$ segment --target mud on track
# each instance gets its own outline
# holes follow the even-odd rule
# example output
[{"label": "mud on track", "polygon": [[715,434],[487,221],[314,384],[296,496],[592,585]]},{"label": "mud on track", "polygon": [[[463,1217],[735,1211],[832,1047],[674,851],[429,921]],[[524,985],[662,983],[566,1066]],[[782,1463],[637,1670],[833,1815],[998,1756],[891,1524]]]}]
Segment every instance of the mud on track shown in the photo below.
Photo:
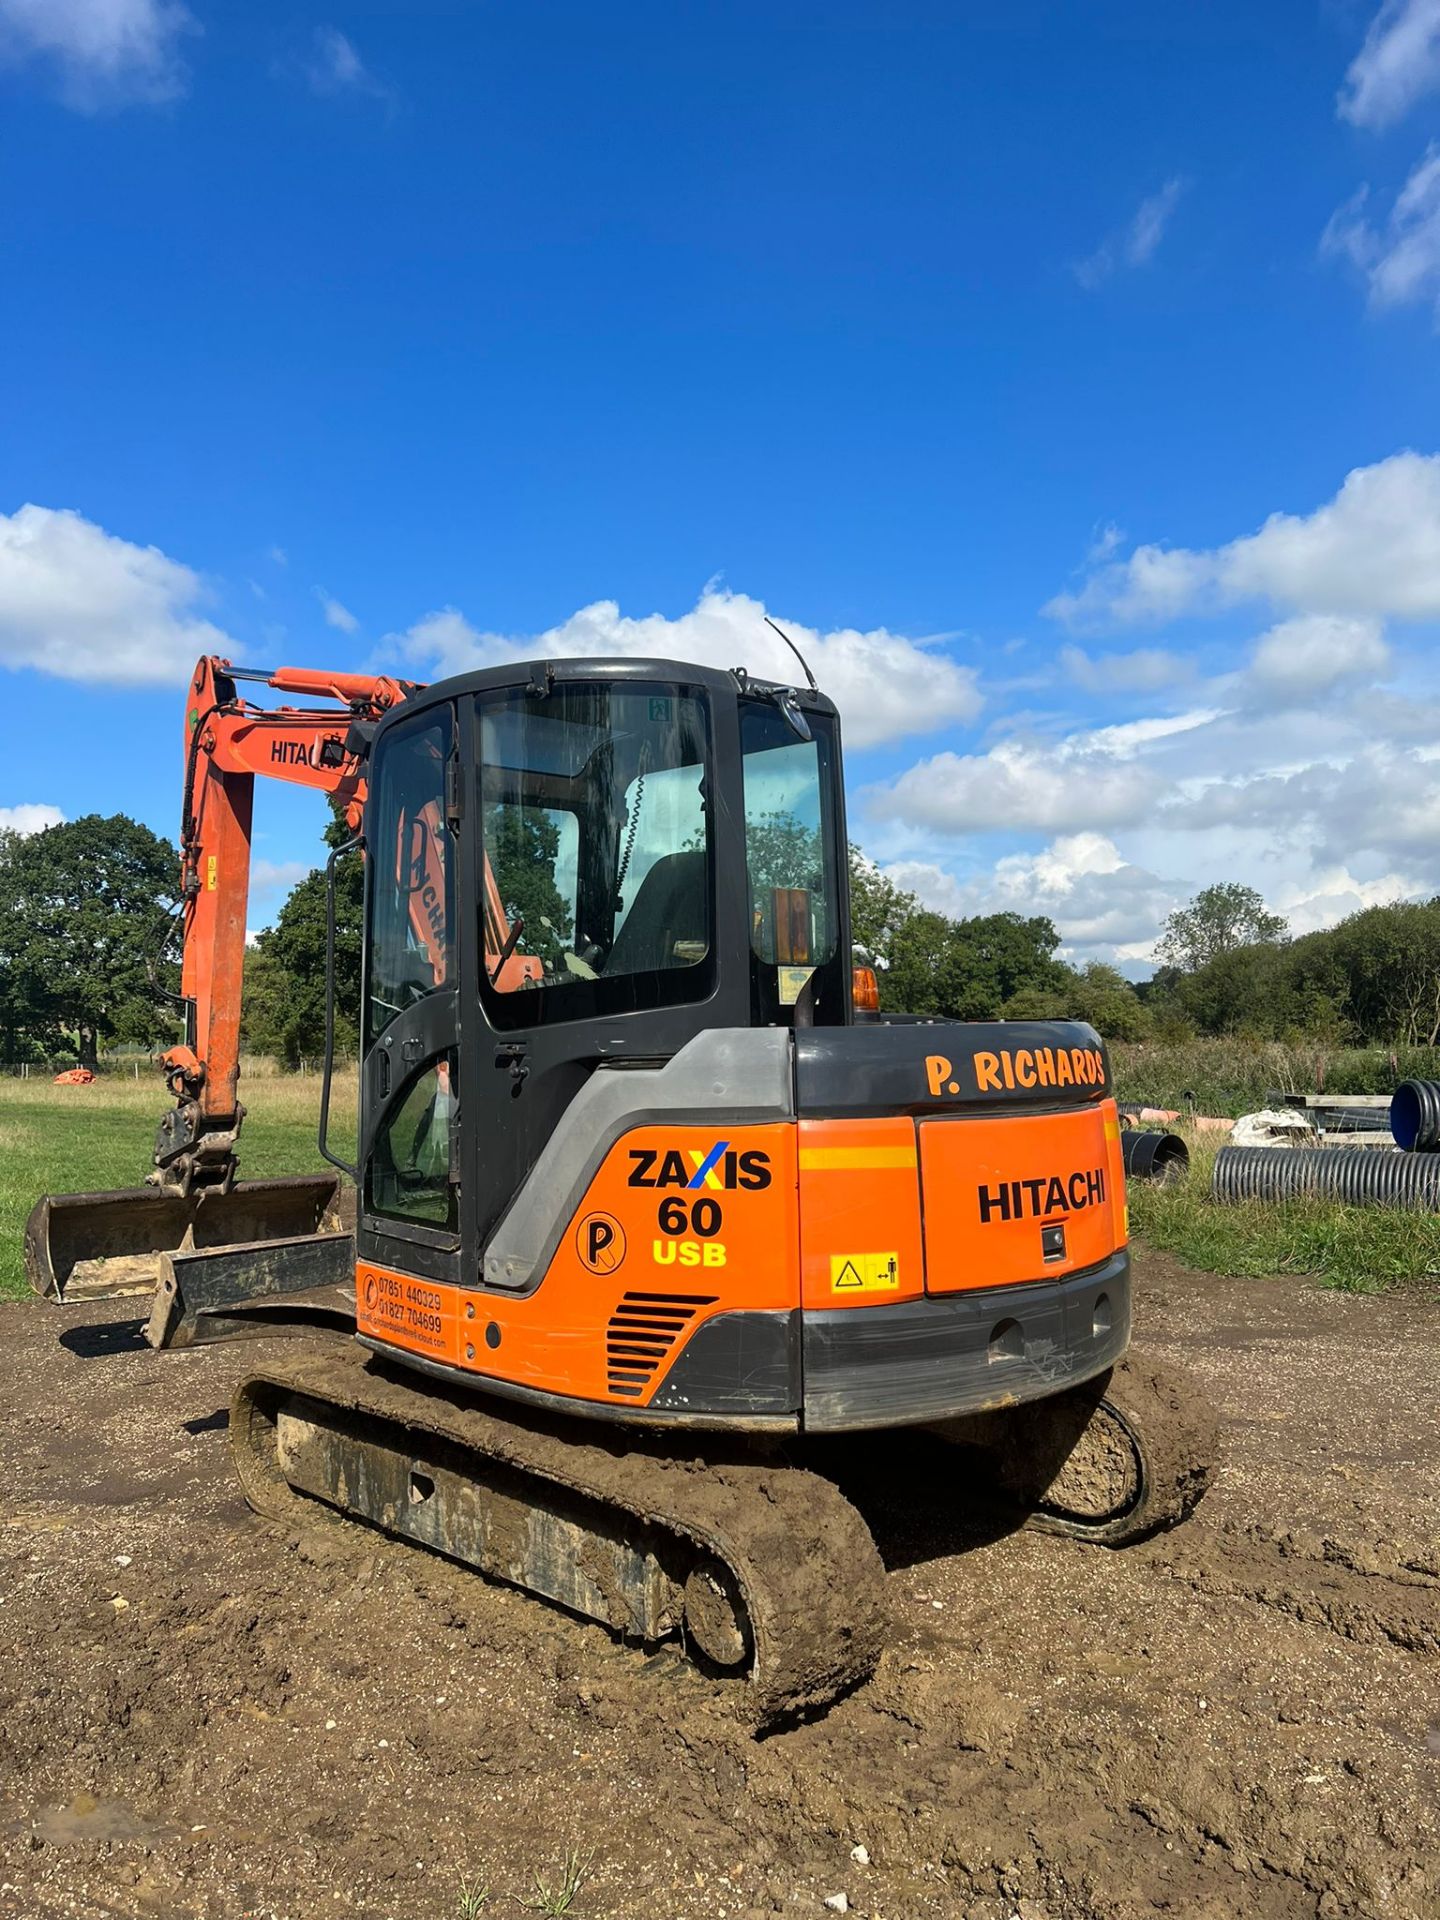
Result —
[{"label": "mud on track", "polygon": [[490,1912],[510,1912],[572,1847],[594,1858],[574,1912],[587,1916],[816,1915],[834,1893],[863,1915],[1075,1920],[1146,1915],[1431,1919],[1440,1909],[1440,1370],[1435,1307],[1325,1294],[1292,1282],[1220,1282],[1142,1255],[1139,1317],[1147,1347],[1199,1374],[1224,1413],[1228,1463],[1189,1527],[1116,1555],[1005,1527],[967,1488],[957,1456],[876,1445],[853,1486],[886,1555],[895,1631],[875,1682],[817,1722],[756,1742],[691,1673],[614,1648],[605,1635],[427,1556],[336,1525],[286,1535],[250,1517],[229,1477],[222,1420],[230,1384],[260,1348],[154,1355],[138,1343],[127,1301],[63,1314],[34,1302],[0,1307],[0,1913],[453,1920],[459,1873],[491,1881]]}]

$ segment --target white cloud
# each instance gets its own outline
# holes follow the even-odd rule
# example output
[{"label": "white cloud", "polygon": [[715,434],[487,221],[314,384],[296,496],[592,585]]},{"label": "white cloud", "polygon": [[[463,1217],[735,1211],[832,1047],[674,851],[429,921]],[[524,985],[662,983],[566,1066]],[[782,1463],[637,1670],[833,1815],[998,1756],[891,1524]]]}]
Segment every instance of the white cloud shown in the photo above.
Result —
[{"label": "white cloud", "polygon": [[[673,619],[658,613],[637,618],[622,615],[615,601],[598,601],[579,610],[559,625],[537,635],[510,636],[478,631],[454,608],[431,613],[392,641],[410,663],[437,673],[452,673],[529,658],[584,657],[655,657],[724,668],[743,667],[760,676],[791,684],[801,677],[798,662],[765,622],[766,607],[756,599],[712,586],[706,587],[694,609]],[[861,747],[973,720],[983,705],[974,669],[956,664],[933,642],[913,640],[884,628],[815,630],[785,617],[780,622],[806,658],[821,687],[840,707],[848,746]]]},{"label": "white cloud", "polygon": [[1092,656],[1077,646],[1069,645],[1061,650],[1060,663],[1072,680],[1086,691],[1125,693],[1154,692],[1185,680],[1193,674],[1190,663],[1177,654],[1159,649],[1139,649],[1123,654]]},{"label": "white cloud", "polygon": [[252,891],[266,891],[284,888],[288,890],[307,877],[312,869],[312,864],[301,861],[276,861],[261,858],[252,860],[250,868],[250,882]]},{"label": "white cloud", "polygon": [[390,89],[369,70],[352,41],[335,26],[323,25],[315,29],[309,48],[300,63],[301,72],[313,91],[326,96],[356,93],[379,99],[390,99]]},{"label": "white cloud", "polygon": [[327,624],[333,628],[346,634],[353,634],[358,630],[360,623],[357,617],[345,606],[320,588],[316,588],[316,593],[321,604],[324,618]]},{"label": "white cloud", "polygon": [[1093,254],[1074,264],[1072,270],[1079,284],[1087,290],[1094,290],[1120,268],[1142,266],[1150,260],[1160,244],[1187,183],[1177,175],[1168,180],[1159,191],[1142,200],[1136,212],[1124,229],[1107,237]]},{"label": "white cloud", "polygon": [[1367,280],[1370,305],[1377,310],[1432,300],[1440,322],[1440,147],[1432,143],[1407,179],[1384,222],[1372,225],[1365,213],[1370,189],[1363,187],[1334,213],[1321,237],[1321,256],[1345,258],[1360,270]]},{"label": "white cloud", "polygon": [[885,865],[886,877],[919,897],[923,904],[958,918],[1005,911],[1050,917],[1063,937],[1062,952],[1078,960],[1147,958],[1163,919],[1186,897],[1186,891],[1127,861],[1112,839],[1092,831],[1059,836],[1037,852],[1006,855],[989,872],[959,879],[935,863],[903,859]]},{"label": "white cloud", "polygon": [[1136,822],[1154,809],[1153,779],[1141,764],[1159,744],[1207,727],[1218,715],[1210,708],[1080,732],[1058,740],[1022,736],[1002,741],[983,753],[962,755],[947,750],[918,763],[890,782],[868,788],[862,797],[866,811],[876,820],[901,822],[930,833],[953,836],[985,831],[1064,833],[1079,828],[1098,831]]},{"label": "white cloud", "polygon": [[1100,567],[1078,591],[1060,593],[1043,610],[1074,627],[1157,622],[1246,600],[1262,600],[1305,611],[1421,619],[1440,617],[1440,456],[1403,452],[1349,473],[1335,498],[1307,515],[1273,513],[1256,533],[1211,550],[1140,546],[1128,559]]},{"label": "white cloud", "polygon": [[172,684],[184,678],[200,654],[234,652],[227,635],[194,612],[205,593],[199,575],[154,547],[142,547],[112,535],[73,511],[25,505],[10,517],[0,513],[0,666],[35,669],[65,679],[104,684]]},{"label": "white cloud", "polygon": [[62,823],[66,817],[58,808],[47,803],[21,803],[11,806],[0,806],[0,832],[12,832],[23,836],[27,836]]},{"label": "white cloud", "polygon": [[1255,690],[1288,701],[1314,698],[1343,681],[1358,679],[1372,680],[1386,672],[1392,658],[1378,619],[1306,614],[1278,624],[1260,638],[1253,654],[1248,676]]},{"label": "white cloud", "polygon": [[1319,870],[1303,886],[1291,883],[1281,887],[1270,904],[1285,917],[1293,934],[1299,935],[1335,925],[1338,921],[1366,908],[1414,898],[1430,890],[1415,879],[1392,871],[1372,880],[1356,879],[1344,865]]},{"label": "white cloud", "polygon": [[941,834],[958,835],[987,830],[1054,832],[1074,823],[1082,809],[1084,821],[1096,827],[1112,827],[1134,819],[1142,800],[1131,777],[1118,762],[1100,756],[1082,773],[1079,756],[1060,757],[1051,745],[1035,742],[1007,741],[982,754],[959,755],[947,750],[909,768],[888,786],[873,788],[866,795],[866,810],[881,820],[898,820]]},{"label": "white cloud", "polygon": [[131,102],[157,104],[175,97],[184,90],[185,74],[179,52],[181,39],[198,28],[188,9],[177,0],[0,0],[0,59],[40,58],[52,64],[58,72],[62,99],[83,112]]},{"label": "white cloud", "polygon": [[1361,49],[1350,66],[1336,106],[1341,117],[1358,126],[1379,130],[1400,120],[1419,99],[1440,85],[1440,0],[1385,0],[1371,23]]}]

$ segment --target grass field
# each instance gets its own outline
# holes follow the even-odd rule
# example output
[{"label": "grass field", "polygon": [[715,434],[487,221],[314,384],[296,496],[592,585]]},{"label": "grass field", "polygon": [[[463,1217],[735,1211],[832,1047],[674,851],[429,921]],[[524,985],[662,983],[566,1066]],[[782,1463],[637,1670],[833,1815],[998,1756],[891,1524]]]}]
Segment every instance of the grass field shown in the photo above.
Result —
[{"label": "grass field", "polygon": [[[1440,1217],[1347,1207],[1321,1201],[1217,1206],[1208,1199],[1215,1137],[1191,1138],[1190,1179],[1177,1189],[1133,1184],[1129,1195],[1135,1235],[1195,1266],[1226,1275],[1304,1274],[1345,1291],[1368,1291],[1398,1285],[1434,1291],[1440,1286]],[[108,1076],[87,1087],[57,1087],[44,1080],[0,1080],[0,1298],[25,1294],[21,1237],[28,1212],[41,1193],[87,1191],[139,1185],[148,1169],[154,1127],[167,1101],[157,1075],[137,1081]],[[319,1079],[261,1074],[250,1075],[241,1083],[248,1112],[241,1141],[242,1177],[253,1178],[315,1170],[323,1166],[316,1145]],[[340,1152],[350,1151],[357,1083],[353,1071],[336,1081],[332,1136]]]},{"label": "grass field", "polygon": [[[23,1227],[31,1207],[40,1195],[139,1186],[149,1170],[155,1127],[169,1101],[158,1072],[143,1073],[139,1081],[108,1075],[87,1086],[56,1086],[45,1080],[0,1079],[0,1297],[19,1297],[27,1291],[22,1262]],[[241,1177],[256,1178],[317,1170],[323,1166],[315,1141],[320,1081],[315,1077],[257,1076],[241,1082],[247,1114],[240,1145]],[[353,1145],[357,1080],[353,1072],[336,1080],[333,1098],[332,1145],[344,1155]]]},{"label": "grass field", "polygon": [[1264,1106],[1273,1091],[1336,1095],[1389,1094],[1403,1078],[1440,1079],[1440,1049],[1420,1047],[1341,1047],[1318,1041],[1287,1043],[1232,1036],[1172,1042],[1111,1042],[1108,1049],[1118,1100],[1186,1112],[1192,1104],[1198,1113],[1234,1117]]},{"label": "grass field", "polygon": [[1374,1208],[1351,1207],[1325,1200],[1297,1199],[1278,1206],[1260,1202],[1219,1205],[1208,1198],[1214,1158],[1222,1142],[1213,1135],[1191,1136],[1181,1129],[1192,1155],[1188,1180],[1173,1188],[1133,1181],[1128,1189],[1132,1232],[1140,1240],[1173,1253],[1189,1265],[1220,1274],[1255,1276],[1275,1274],[1313,1275],[1321,1284],[1346,1291],[1372,1292],[1399,1285],[1440,1296],[1440,1216]]}]

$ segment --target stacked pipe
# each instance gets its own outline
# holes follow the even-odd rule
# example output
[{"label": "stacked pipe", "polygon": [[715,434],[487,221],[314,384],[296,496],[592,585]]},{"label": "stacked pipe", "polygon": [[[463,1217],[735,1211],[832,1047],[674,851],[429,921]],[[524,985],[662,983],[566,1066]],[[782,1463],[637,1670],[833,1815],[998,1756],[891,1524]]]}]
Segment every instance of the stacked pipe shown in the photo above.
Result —
[{"label": "stacked pipe", "polygon": [[1226,1146],[1215,1159],[1211,1196],[1220,1201],[1260,1200],[1272,1202],[1298,1196],[1332,1198],[1346,1203],[1423,1211],[1440,1211],[1440,1081],[1405,1080],[1396,1090],[1390,1107],[1390,1124],[1399,1152]]},{"label": "stacked pipe", "polygon": [[1440,1081],[1406,1080],[1395,1090],[1390,1107],[1390,1127],[1397,1144],[1405,1153],[1433,1153],[1440,1149]]},{"label": "stacked pipe", "polygon": [[1120,1138],[1126,1179],[1150,1179],[1162,1184],[1178,1183],[1189,1170],[1189,1153],[1185,1142],[1175,1134],[1146,1131],[1133,1131],[1122,1128]]},{"label": "stacked pipe", "polygon": [[1426,1211],[1440,1210],[1440,1153],[1419,1155],[1379,1150],[1362,1150],[1227,1146],[1216,1157],[1212,1182],[1212,1198],[1226,1203],[1259,1200],[1271,1203],[1297,1197],[1320,1197],[1355,1204]]}]

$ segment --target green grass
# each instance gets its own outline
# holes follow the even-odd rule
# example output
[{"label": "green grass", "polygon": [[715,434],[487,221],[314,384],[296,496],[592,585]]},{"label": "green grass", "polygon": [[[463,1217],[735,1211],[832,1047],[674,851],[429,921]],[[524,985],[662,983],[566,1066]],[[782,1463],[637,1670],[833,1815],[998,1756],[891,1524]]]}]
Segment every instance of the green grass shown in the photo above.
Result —
[{"label": "green grass", "polygon": [[1185,1111],[1191,1094],[1198,1113],[1231,1117],[1262,1107],[1270,1091],[1341,1094],[1389,1094],[1402,1078],[1440,1079],[1440,1048],[1335,1047],[1319,1041],[1285,1043],[1234,1036],[1177,1042],[1114,1042],[1108,1048],[1117,1098],[1122,1102]]},{"label": "green grass", "polygon": [[[140,1186],[150,1168],[155,1126],[169,1102],[159,1072],[142,1068],[140,1080],[107,1074],[88,1086],[59,1087],[42,1078],[0,1080],[0,1297],[22,1297],[28,1290],[23,1271],[23,1228],[30,1210],[41,1194],[93,1191]],[[258,1178],[319,1170],[323,1165],[316,1143],[320,1082],[316,1076],[255,1076],[241,1080],[247,1115],[240,1141],[241,1178]],[[332,1102],[332,1145],[343,1154],[353,1146],[356,1079],[353,1071],[337,1080]]]},{"label": "green grass", "polygon": [[1145,1243],[1172,1253],[1188,1265],[1214,1273],[1242,1276],[1304,1275],[1337,1290],[1367,1294],[1399,1286],[1440,1293],[1440,1216],[1376,1208],[1356,1207],[1319,1199],[1297,1199],[1284,1203],[1219,1204],[1209,1198],[1212,1163],[1222,1141],[1213,1136],[1187,1136],[1191,1154],[1190,1177],[1178,1187],[1132,1182],[1128,1194],[1132,1233]]},{"label": "green grass", "polygon": [[[1210,1171],[1219,1140],[1191,1137],[1192,1171],[1183,1187],[1163,1189],[1136,1182],[1130,1189],[1132,1229],[1138,1237],[1200,1269],[1231,1275],[1305,1274],[1328,1286],[1364,1293],[1397,1284],[1435,1292],[1440,1271],[1440,1217],[1307,1200],[1221,1207],[1209,1199]],[[154,1128],[167,1102],[157,1073],[138,1080],[107,1075],[88,1087],[55,1087],[46,1079],[0,1079],[0,1297],[24,1296],[22,1240],[25,1219],[40,1194],[139,1186],[149,1168]],[[242,1177],[264,1177],[317,1170],[323,1165],[316,1146],[319,1080],[257,1073],[241,1081],[248,1113],[240,1143]],[[345,1153],[352,1144],[356,1083],[353,1071],[337,1081],[334,1103],[336,1148]]]}]

